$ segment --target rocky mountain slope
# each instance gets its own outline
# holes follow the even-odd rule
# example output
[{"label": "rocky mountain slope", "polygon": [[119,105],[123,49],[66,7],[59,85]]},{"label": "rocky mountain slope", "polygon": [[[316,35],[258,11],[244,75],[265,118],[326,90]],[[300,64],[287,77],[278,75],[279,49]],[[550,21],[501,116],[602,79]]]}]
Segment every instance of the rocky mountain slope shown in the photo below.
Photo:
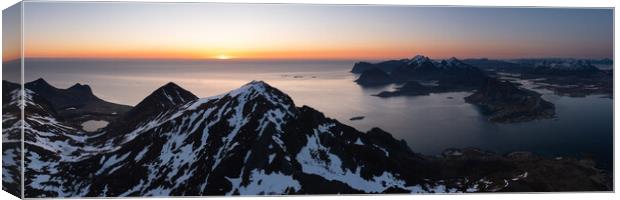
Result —
[{"label": "rocky mountain slope", "polygon": [[[377,128],[362,132],[327,117],[322,113],[307,106],[296,106],[289,96],[261,81],[254,81],[222,95],[198,99],[192,94],[173,84],[163,85],[125,115],[132,116],[132,121],[117,120],[117,125],[108,127],[94,134],[87,134],[59,118],[50,102],[32,90],[26,89],[25,150],[25,196],[32,197],[170,196],[289,194],[402,193],[453,192],[610,190],[609,174],[577,160],[556,160],[530,156],[500,155],[473,149],[447,151],[442,157],[426,156],[413,152],[406,143]],[[12,109],[5,109],[20,103],[16,100],[19,88],[7,92],[14,97],[3,103],[3,127],[20,127]],[[13,170],[5,170],[3,176],[15,178],[3,179],[3,185],[9,186],[16,181]],[[3,129],[3,138],[10,138],[10,129]],[[14,155],[14,151],[3,149],[3,155]],[[567,171],[571,171],[571,175],[563,175]]]},{"label": "rocky mountain slope", "polygon": [[2,98],[3,105],[2,110],[2,182],[2,189],[7,192],[16,196],[21,196],[21,161],[22,163],[21,155],[22,151],[21,144],[21,109],[20,100],[21,100],[19,92],[21,86],[17,84],[6,81],[3,81],[2,86],[3,93]]}]

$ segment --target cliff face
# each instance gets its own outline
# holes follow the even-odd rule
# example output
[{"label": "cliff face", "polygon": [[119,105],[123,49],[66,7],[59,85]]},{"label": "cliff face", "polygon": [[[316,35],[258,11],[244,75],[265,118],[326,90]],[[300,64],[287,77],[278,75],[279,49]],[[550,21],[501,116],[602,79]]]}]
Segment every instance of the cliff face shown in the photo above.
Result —
[{"label": "cliff face", "polygon": [[387,73],[377,68],[372,68],[361,73],[360,77],[355,81],[359,85],[371,87],[372,86],[378,86],[385,85],[389,84],[393,82],[390,77]]}]

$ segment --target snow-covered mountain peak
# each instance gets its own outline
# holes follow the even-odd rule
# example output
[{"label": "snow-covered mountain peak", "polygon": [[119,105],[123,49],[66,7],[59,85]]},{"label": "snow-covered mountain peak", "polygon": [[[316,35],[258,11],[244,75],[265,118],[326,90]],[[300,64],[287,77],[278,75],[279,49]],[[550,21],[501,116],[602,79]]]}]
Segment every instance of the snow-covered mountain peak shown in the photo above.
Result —
[{"label": "snow-covered mountain peak", "polygon": [[255,80],[248,83],[237,89],[231,91],[223,96],[227,96],[234,97],[241,101],[248,101],[256,99],[261,97],[268,101],[273,105],[282,105],[287,108],[294,108],[294,103],[292,99],[287,95],[281,91],[271,86],[263,81],[257,81]]},{"label": "snow-covered mountain peak", "polygon": [[452,57],[448,59],[447,60],[448,63],[452,63],[457,64],[462,62],[455,57]]},{"label": "snow-covered mountain peak", "polygon": [[410,60],[408,64],[410,65],[413,64],[420,64],[428,61],[432,61],[431,60],[430,58],[423,55],[417,55],[415,56],[411,59]]},{"label": "snow-covered mountain peak", "polygon": [[584,75],[594,73],[600,71],[597,67],[591,64],[590,61],[585,60],[571,59],[564,60],[548,60],[542,61],[534,65],[533,71],[538,73],[555,74],[573,74]]},{"label": "snow-covered mountain peak", "polygon": [[413,57],[412,60],[421,61],[430,59],[429,58],[429,57],[422,55],[417,55]]},{"label": "snow-covered mountain peak", "polygon": [[243,93],[252,92],[264,92],[268,90],[269,89],[275,89],[263,81],[258,80],[254,80],[250,82],[237,89],[233,90],[230,92],[228,93],[232,96],[236,96]]},{"label": "snow-covered mountain peak", "polygon": [[473,66],[469,65],[454,57],[451,57],[451,58],[444,60],[443,60],[437,64],[442,68],[461,69],[473,68]]}]

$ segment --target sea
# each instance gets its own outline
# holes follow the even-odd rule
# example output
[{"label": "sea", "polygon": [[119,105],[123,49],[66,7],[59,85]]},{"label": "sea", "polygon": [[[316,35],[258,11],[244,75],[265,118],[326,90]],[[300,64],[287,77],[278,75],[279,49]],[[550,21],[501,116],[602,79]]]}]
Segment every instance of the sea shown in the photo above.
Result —
[{"label": "sea", "polygon": [[[413,151],[428,155],[438,155],[447,148],[474,147],[503,154],[515,151],[528,151],[552,158],[567,157],[594,157],[600,167],[611,169],[613,161],[613,100],[600,95],[581,97],[559,96],[548,90],[535,89],[535,84],[525,80],[519,80],[527,87],[543,94],[543,98],[556,106],[556,118],[519,123],[490,123],[476,106],[466,103],[463,98],[472,92],[453,92],[432,94],[425,96],[380,98],[372,95],[387,90],[394,90],[398,85],[364,88],[354,82],[358,75],[349,72],[356,61],[340,60],[193,60],[122,60],[100,59],[27,59],[24,64],[26,82],[42,78],[58,88],[66,88],[76,83],[89,84],[96,95],[104,100],[120,104],[135,105],[157,88],[169,82],[174,82],[200,97],[207,97],[224,93],[237,88],[253,80],[261,80],[289,95],[297,106],[307,105],[323,112],[327,116],[364,132],[374,127],[378,127],[392,134],[395,138],[405,140]],[[349,120],[358,116],[364,116],[362,120]]]}]

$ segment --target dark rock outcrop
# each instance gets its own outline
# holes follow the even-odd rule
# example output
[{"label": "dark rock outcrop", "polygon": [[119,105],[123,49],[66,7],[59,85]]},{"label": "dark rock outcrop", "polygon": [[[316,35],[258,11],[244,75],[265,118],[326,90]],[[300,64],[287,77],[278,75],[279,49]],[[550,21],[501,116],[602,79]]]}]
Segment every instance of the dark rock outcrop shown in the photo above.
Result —
[{"label": "dark rock outcrop", "polygon": [[355,63],[351,71],[353,73],[360,74],[367,70],[375,68],[375,64],[374,64],[367,62],[359,62]]},{"label": "dark rock outcrop", "polygon": [[[441,158],[435,160],[438,164],[439,171],[446,176],[453,176],[459,173],[471,174],[468,181],[475,180],[479,180],[479,187],[484,188],[488,191],[511,192],[536,191],[534,192],[555,191],[559,190],[566,191],[595,191],[601,188],[607,188],[611,189],[612,182],[611,175],[607,172],[594,168],[591,162],[588,158],[577,159],[573,158],[561,158],[551,159],[539,156],[531,152],[514,152],[506,154],[498,154],[494,152],[486,151],[475,148],[465,148],[461,149],[453,148],[444,151]],[[497,168],[502,170],[493,170],[493,168]]]},{"label": "dark rock outcrop", "polygon": [[465,97],[465,101],[479,106],[482,108],[483,112],[489,115],[489,120],[496,122],[518,122],[529,121],[537,119],[541,119],[552,118],[555,114],[555,108],[553,104],[542,99],[541,95],[535,92],[517,87],[514,84],[507,81],[503,81],[493,78],[488,78],[485,82],[476,92],[469,96]]}]

